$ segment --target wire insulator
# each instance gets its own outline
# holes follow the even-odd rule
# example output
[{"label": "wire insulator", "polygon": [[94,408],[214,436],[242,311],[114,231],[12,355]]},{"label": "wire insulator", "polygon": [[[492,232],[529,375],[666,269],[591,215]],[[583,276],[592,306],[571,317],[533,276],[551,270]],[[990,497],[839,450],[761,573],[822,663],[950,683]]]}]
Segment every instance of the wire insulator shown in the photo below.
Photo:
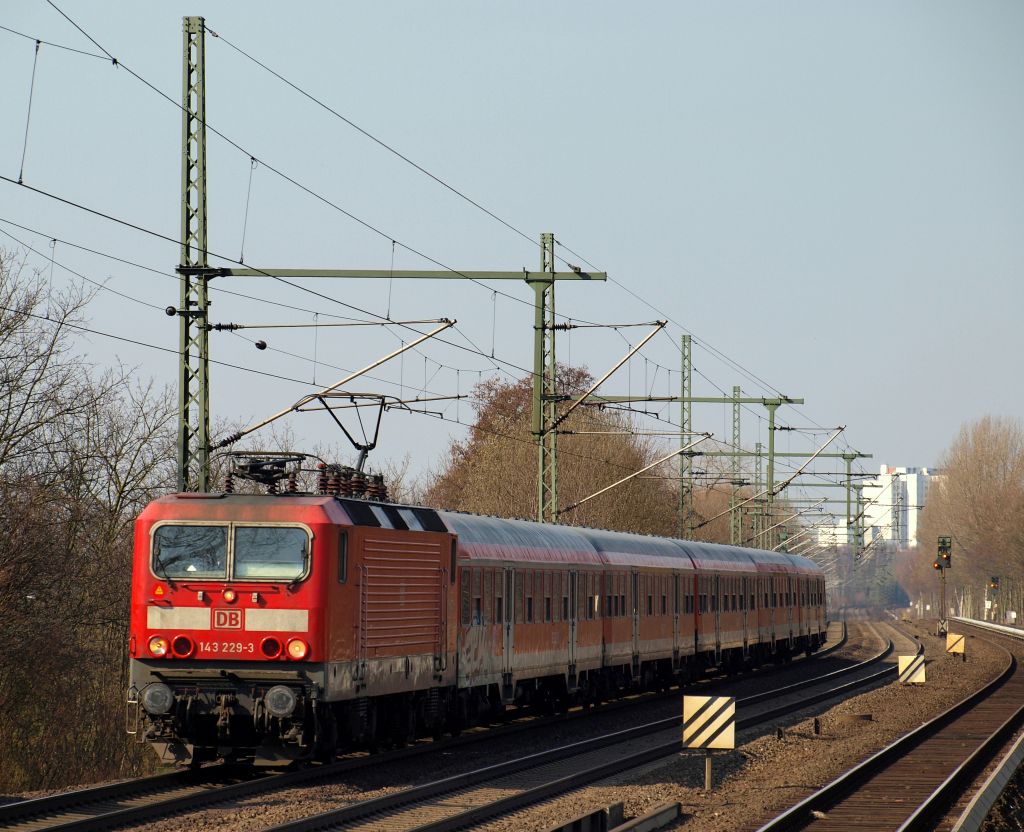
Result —
[{"label": "wire insulator", "polygon": [[353,496],[357,498],[365,498],[366,494],[366,479],[364,474],[360,471],[353,471],[350,476],[350,482]]},{"label": "wire insulator", "polygon": [[344,496],[342,484],[339,478],[339,474],[336,467],[332,466],[327,480],[327,493],[336,496],[341,492],[343,497]]},{"label": "wire insulator", "polygon": [[225,477],[225,482],[224,489],[225,493],[230,494],[234,492],[234,477],[233,472],[229,471]]},{"label": "wire insulator", "polygon": [[297,493],[298,487],[297,472],[294,469],[287,474],[287,492],[292,494]]},{"label": "wire insulator", "polygon": [[318,466],[317,489],[318,494],[325,495],[328,493],[328,477],[326,464],[320,463]]},{"label": "wire insulator", "polygon": [[352,469],[345,467],[340,472],[342,496],[349,497],[353,497],[353,491],[351,479]]}]

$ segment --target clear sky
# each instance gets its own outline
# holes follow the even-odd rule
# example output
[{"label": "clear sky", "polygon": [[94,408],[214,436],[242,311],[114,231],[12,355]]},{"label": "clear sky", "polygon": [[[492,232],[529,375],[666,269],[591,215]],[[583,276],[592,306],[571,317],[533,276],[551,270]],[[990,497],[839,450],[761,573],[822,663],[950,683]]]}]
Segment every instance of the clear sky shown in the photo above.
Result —
[{"label": "clear sky", "polygon": [[[604,388],[610,393],[677,392],[681,325],[695,335],[696,394],[714,395],[739,383],[747,395],[785,394],[806,398],[806,407],[780,410],[780,422],[813,431],[781,434],[780,449],[813,451],[833,425],[848,426],[840,443],[875,455],[866,465],[934,465],[963,422],[985,413],[1020,416],[1022,219],[1024,124],[1024,6],[1016,2],[545,3],[343,3],[111,2],[58,0],[58,5],[117,59],[177,101],[181,94],[181,17],[201,13],[220,38],[207,38],[208,121],[247,151],[209,136],[210,249],[239,259],[252,154],[316,192],[311,197],[259,164],[252,175],[243,260],[257,267],[436,268],[411,248],[450,268],[484,270],[536,269],[540,232],[555,232],[569,261],[606,270],[618,283],[558,286],[558,312],[578,320],[628,324],[668,316],[674,322]],[[34,42],[0,29],[4,116],[0,121],[0,174],[24,182],[175,238],[180,234],[180,110],[110,62],[43,45],[38,54],[27,148],[24,144]],[[215,292],[213,322],[331,322],[333,315],[368,318],[334,301],[393,318],[458,318],[453,347],[435,343],[350,388],[396,394],[425,386],[432,394],[451,394],[495,373],[518,375],[532,363],[532,292],[518,281],[489,288],[453,281],[424,284],[302,280],[331,301],[261,278],[217,280],[215,287],[297,307],[292,309]],[[28,260],[49,275],[50,237],[75,242],[162,270],[158,275],[56,244],[54,285],[77,280],[63,264],[136,300],[101,291],[88,311],[95,329],[175,350],[178,326],[162,310],[177,301],[178,248],[0,181],[0,216],[42,233],[0,227],[43,253]],[[409,339],[409,330],[245,331],[272,346],[260,353],[238,335],[212,333],[213,358],[295,380],[283,381],[224,367],[213,368],[214,418],[238,422],[265,416]],[[411,453],[415,470],[429,470],[463,427],[423,415],[386,416],[377,463]],[[98,49],[43,0],[7,0],[0,9],[0,26],[93,53]],[[643,332],[582,329],[559,337],[559,355],[601,373]],[[93,335],[80,346],[101,367],[121,361],[163,384],[175,383],[175,356]],[[232,42],[526,234],[524,239],[272,77],[226,44]],[[301,445],[337,437],[323,414],[289,418]],[[696,407],[696,427],[728,436],[726,407]],[[761,408],[744,411],[744,444],[766,440]],[[450,420],[472,421],[466,403],[437,405]],[[317,197],[352,213],[378,234]]]}]

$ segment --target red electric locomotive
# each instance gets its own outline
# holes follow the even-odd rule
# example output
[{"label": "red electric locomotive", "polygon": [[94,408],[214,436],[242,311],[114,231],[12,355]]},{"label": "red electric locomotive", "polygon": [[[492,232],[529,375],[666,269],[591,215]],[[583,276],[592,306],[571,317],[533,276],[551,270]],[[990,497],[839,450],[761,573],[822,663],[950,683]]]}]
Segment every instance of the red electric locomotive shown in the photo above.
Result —
[{"label": "red electric locomotive", "polygon": [[670,539],[472,515],[322,494],[183,494],[158,499],[146,508],[136,522],[130,646],[129,732],[149,742],[164,760],[249,759],[266,764],[331,755],[354,744],[402,743],[418,735],[452,732],[514,704],[560,709],[575,701],[595,701],[626,690],[685,682],[712,666],[741,666],[819,648],[826,632],[824,579],[820,567],[800,556]]}]

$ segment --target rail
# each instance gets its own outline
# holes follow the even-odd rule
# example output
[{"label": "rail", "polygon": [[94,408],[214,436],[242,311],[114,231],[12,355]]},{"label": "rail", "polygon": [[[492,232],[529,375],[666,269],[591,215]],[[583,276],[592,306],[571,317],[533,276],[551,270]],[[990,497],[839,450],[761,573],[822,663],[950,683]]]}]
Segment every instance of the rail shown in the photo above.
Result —
[{"label": "rail", "polygon": [[[504,798],[471,808],[440,820],[414,823],[417,832],[445,832],[478,824],[489,818],[509,813],[614,774],[680,752],[679,738],[649,746],[636,753],[613,753],[612,758],[581,769],[582,755],[604,749],[614,749],[628,742],[660,732],[676,731],[681,722],[680,715],[541,752],[368,800],[350,804],[332,811],[270,827],[266,832],[313,832],[370,819],[377,821],[383,814],[409,810],[414,806],[487,784],[503,777],[528,772],[533,776],[541,767],[569,761],[572,771]],[[775,707],[736,721],[738,730],[766,723],[879,680],[895,672],[894,666],[861,679],[817,692],[794,703]],[[890,640],[880,653],[864,661],[804,682],[764,692],[737,701],[738,706],[748,705],[857,672],[886,658],[894,648]]]},{"label": "rail", "polygon": [[[977,704],[996,693],[1017,671],[1016,659],[1007,651],[1007,664],[996,678],[943,713],[901,737],[759,828],[756,832],[781,832],[805,828],[824,816],[827,811],[898,761],[903,760],[923,743],[954,724]],[[975,774],[981,758],[979,748],[921,802],[902,822],[898,829],[902,832],[932,829],[935,818],[950,806],[966,780]],[[1005,731],[1008,725],[1005,721],[996,732]],[[1017,711],[1016,719],[1024,712],[1022,708]]]}]

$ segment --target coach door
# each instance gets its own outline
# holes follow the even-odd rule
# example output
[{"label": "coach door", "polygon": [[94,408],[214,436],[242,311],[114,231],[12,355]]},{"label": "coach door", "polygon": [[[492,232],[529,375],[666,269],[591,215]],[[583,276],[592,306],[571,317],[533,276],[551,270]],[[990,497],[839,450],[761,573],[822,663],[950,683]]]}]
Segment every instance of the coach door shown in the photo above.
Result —
[{"label": "coach door", "polygon": [[715,655],[717,663],[721,650],[721,605],[722,601],[720,581],[720,575],[715,575],[713,578],[712,593],[712,608],[714,624],[715,642]]},{"label": "coach door", "polygon": [[673,582],[673,669],[678,669],[679,665],[680,643],[680,616],[682,600],[681,591],[681,577],[679,573],[674,573],[672,578]]},{"label": "coach door", "polygon": [[639,655],[641,601],[640,592],[640,577],[639,572],[634,570],[631,575],[632,603],[632,645],[633,663],[635,667],[638,663]]},{"label": "coach door", "polygon": [[749,658],[749,617],[750,611],[749,604],[751,595],[749,582],[751,580],[745,576],[740,579],[741,594],[740,603],[740,608],[742,617],[743,639],[743,655],[744,659]]},{"label": "coach door", "polygon": [[513,676],[514,664],[514,614],[516,601],[515,590],[515,573],[513,568],[507,567],[504,570],[504,597],[502,613],[503,621],[503,655],[502,659],[503,687],[503,699],[510,699],[514,694]]},{"label": "coach door", "polygon": [[568,598],[568,611],[563,603],[562,610],[566,617],[568,632],[568,652],[569,674],[568,684],[571,690],[576,688],[578,675],[576,670],[577,658],[578,578],[580,574],[576,571],[570,571],[569,576],[569,585],[567,590]]},{"label": "coach door", "polygon": [[786,577],[787,597],[787,612],[788,632],[787,637],[790,648],[793,642],[794,622],[794,609],[797,603],[795,582],[792,577]]}]

